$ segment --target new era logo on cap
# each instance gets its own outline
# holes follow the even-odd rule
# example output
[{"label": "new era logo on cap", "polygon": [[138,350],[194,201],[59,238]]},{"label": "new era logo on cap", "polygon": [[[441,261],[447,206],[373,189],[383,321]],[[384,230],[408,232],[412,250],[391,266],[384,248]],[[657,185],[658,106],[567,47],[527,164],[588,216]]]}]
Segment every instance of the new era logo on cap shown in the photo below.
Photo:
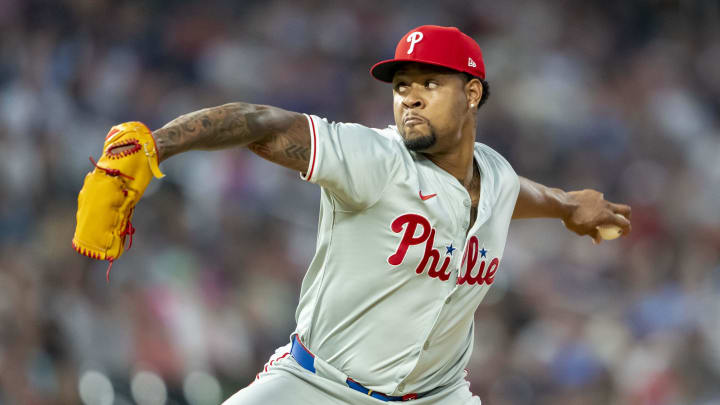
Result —
[{"label": "new era logo on cap", "polygon": [[394,59],[385,60],[374,65],[371,69],[371,74],[377,79],[387,82],[391,82],[395,71],[404,63],[414,62],[446,67],[459,72],[464,72],[476,77],[485,79],[485,69],[481,50],[478,44],[471,38],[456,28],[431,25],[424,25],[416,28],[408,32],[397,44]]}]

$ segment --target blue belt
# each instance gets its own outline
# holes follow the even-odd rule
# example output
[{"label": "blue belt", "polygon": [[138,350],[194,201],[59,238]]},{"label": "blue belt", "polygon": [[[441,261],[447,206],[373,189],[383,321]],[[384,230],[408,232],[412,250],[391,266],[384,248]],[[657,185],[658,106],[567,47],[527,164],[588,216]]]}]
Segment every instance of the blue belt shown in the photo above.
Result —
[{"label": "blue belt", "polygon": [[[300,366],[313,373],[316,373],[315,364],[315,357],[299,340],[297,335],[293,335],[292,338],[291,354]],[[418,394],[413,393],[400,396],[392,396],[371,390],[358,383],[351,378],[347,378],[346,382],[349,387],[364,394],[385,402],[394,401],[407,401],[419,398],[423,396]]]}]

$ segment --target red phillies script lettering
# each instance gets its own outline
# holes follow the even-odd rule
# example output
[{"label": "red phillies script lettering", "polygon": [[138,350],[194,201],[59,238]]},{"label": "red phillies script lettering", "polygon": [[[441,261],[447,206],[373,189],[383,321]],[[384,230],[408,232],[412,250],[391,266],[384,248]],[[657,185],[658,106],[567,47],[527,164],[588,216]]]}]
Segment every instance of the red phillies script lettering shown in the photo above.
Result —
[{"label": "red phillies script lettering", "polygon": [[445,273],[448,267],[450,260],[450,256],[446,256],[444,260],[441,268],[438,272],[436,268],[440,258],[440,254],[438,250],[433,248],[434,243],[435,229],[432,229],[425,246],[425,250],[423,258],[416,269],[416,274],[421,274],[424,270],[429,260],[432,259],[429,269],[428,275],[433,278],[438,278],[443,281],[447,281],[450,276],[449,272]]},{"label": "red phillies script lettering", "polygon": [[[430,234],[431,229],[429,221],[421,215],[413,214],[405,214],[395,219],[390,226],[394,233],[398,233],[402,231],[404,225],[407,225],[405,232],[395,253],[387,259],[389,263],[396,266],[402,263],[409,247],[409,246],[419,244],[426,240]],[[422,232],[419,237],[415,237],[416,230],[419,225],[422,226]]]},{"label": "red phillies script lettering", "polygon": [[[395,219],[391,225],[392,232],[403,233],[400,242],[394,254],[387,258],[388,263],[394,266],[400,265],[404,260],[410,246],[424,244],[424,254],[416,269],[416,274],[421,274],[428,268],[428,276],[446,281],[450,278],[451,273],[448,268],[451,260],[450,256],[446,255],[439,269],[437,268],[441,257],[440,252],[433,248],[435,240],[436,231],[425,217],[417,214],[404,214]],[[483,257],[487,252],[483,247],[481,251],[477,236],[472,236],[466,246],[461,264],[461,271],[465,270],[463,274],[458,277],[457,284],[480,285],[489,285],[493,284],[500,260],[496,257],[491,259]]]},{"label": "red phillies script lettering", "polygon": [[465,267],[465,272],[458,277],[457,284],[462,284],[466,283],[470,285],[480,285],[484,284],[491,285],[494,281],[499,264],[499,259],[494,257],[486,267],[486,260],[481,260],[477,272],[473,275],[477,262],[479,250],[479,243],[476,236],[472,236],[468,242],[463,257],[461,268]]},{"label": "red phillies script lettering", "polygon": [[[394,220],[391,225],[392,231],[396,233],[404,232],[396,252],[388,258],[388,263],[395,266],[400,265],[403,261],[410,246],[417,245],[425,242],[425,249],[423,257],[416,269],[417,274],[423,273],[429,261],[430,264],[428,274],[431,278],[438,278],[443,281],[447,281],[450,276],[450,272],[446,272],[450,262],[450,257],[446,256],[440,269],[438,271],[437,266],[440,259],[440,252],[433,248],[435,235],[436,231],[425,217],[417,214],[404,214]],[[420,235],[416,236],[418,228],[421,228]]]}]

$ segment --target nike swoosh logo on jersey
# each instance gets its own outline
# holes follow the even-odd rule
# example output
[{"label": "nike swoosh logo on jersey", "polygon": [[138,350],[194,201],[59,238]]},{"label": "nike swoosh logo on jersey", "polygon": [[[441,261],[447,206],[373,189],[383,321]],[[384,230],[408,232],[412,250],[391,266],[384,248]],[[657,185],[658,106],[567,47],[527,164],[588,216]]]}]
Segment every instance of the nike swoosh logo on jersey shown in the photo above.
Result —
[{"label": "nike swoosh logo on jersey", "polygon": [[434,194],[423,195],[421,190],[420,192],[419,190],[419,195],[421,199],[421,200],[425,201],[436,196],[437,195],[436,193]]}]

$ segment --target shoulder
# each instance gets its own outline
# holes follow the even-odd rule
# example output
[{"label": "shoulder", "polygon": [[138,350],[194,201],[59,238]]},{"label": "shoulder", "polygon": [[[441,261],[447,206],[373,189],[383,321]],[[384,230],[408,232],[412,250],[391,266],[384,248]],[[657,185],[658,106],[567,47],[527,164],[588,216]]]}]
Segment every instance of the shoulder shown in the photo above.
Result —
[{"label": "shoulder", "polygon": [[320,149],[335,153],[348,154],[348,153],[364,155],[369,158],[375,157],[389,159],[399,158],[407,153],[401,137],[393,125],[382,129],[372,128],[358,123],[333,121],[313,115],[306,114],[310,123],[313,140],[313,144],[317,143]]},{"label": "shoulder", "polygon": [[390,126],[381,129],[377,128],[367,127],[362,124],[344,124],[350,126],[350,128],[357,128],[356,130],[365,132],[372,137],[376,137],[377,141],[384,144],[392,150],[400,155],[406,155],[410,152],[404,147],[403,141],[395,126]]},{"label": "shoulder", "polygon": [[514,172],[514,170],[509,162],[499,153],[487,145],[477,142],[475,144],[475,154],[482,158],[486,162],[494,168],[501,170],[508,170]]},{"label": "shoulder", "polygon": [[392,125],[394,126],[389,126],[385,128],[381,129],[372,128],[377,134],[385,138],[389,141],[393,142],[397,144],[402,144],[402,138],[397,130],[396,126]]},{"label": "shoulder", "polygon": [[394,126],[389,126],[383,129],[373,128],[358,123],[348,122],[343,122],[333,121],[313,115],[307,114],[311,124],[315,126],[320,130],[324,130],[331,131],[343,136],[351,136],[355,135],[362,136],[368,136],[395,143],[402,142],[402,139]]},{"label": "shoulder", "polygon": [[395,126],[390,126],[380,129],[353,122],[334,122],[327,119],[309,115],[310,120],[317,129],[321,144],[325,138],[338,148],[344,149],[346,153],[356,153],[386,159],[403,161],[409,159],[409,152],[404,146],[403,141]]},{"label": "shoulder", "polygon": [[519,178],[510,163],[499,153],[487,145],[477,142],[475,144],[475,154],[481,165],[483,165],[496,186],[514,188],[519,187]]}]

